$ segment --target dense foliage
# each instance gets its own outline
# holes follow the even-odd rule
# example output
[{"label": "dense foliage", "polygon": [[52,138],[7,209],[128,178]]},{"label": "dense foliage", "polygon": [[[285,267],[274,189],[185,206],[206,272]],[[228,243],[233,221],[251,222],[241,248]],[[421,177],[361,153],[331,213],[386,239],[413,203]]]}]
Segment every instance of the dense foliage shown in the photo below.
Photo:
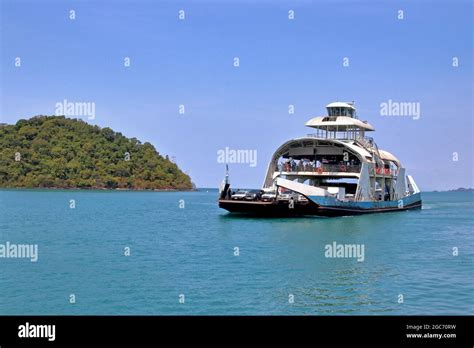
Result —
[{"label": "dense foliage", "polygon": [[0,187],[53,187],[57,188],[156,189],[192,189],[190,178],[166,157],[162,157],[149,142],[142,143],[134,137],[130,139],[110,129],[90,125],[81,120],[69,119],[62,116],[37,116],[27,120],[20,120],[14,125],[0,125]]}]

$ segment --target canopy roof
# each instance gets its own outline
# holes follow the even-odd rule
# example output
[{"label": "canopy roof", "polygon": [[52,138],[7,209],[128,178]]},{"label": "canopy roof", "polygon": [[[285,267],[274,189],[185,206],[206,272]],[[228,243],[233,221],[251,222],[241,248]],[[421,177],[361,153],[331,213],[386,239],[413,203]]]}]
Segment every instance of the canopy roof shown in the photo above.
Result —
[{"label": "canopy roof", "polygon": [[345,107],[350,108],[355,110],[354,106],[351,104],[344,102],[334,102],[327,105],[326,108],[331,107]]},{"label": "canopy roof", "polygon": [[[351,117],[345,116],[321,116],[309,120],[305,125],[309,127],[322,129],[332,131],[342,131],[354,129],[362,129],[368,131],[374,131],[375,129],[368,122],[359,120]],[[331,105],[336,103],[332,103]]]},{"label": "canopy roof", "polygon": [[371,159],[373,155],[364,148],[358,145],[353,142],[344,142],[338,141],[338,143],[342,143],[347,147],[351,149],[355,152],[364,157],[366,158],[364,159]]},{"label": "canopy roof", "polygon": [[394,156],[394,155],[387,151],[383,150],[380,150],[378,151],[382,160],[386,160],[394,162],[397,166],[398,167],[400,167],[400,162],[397,157]]}]

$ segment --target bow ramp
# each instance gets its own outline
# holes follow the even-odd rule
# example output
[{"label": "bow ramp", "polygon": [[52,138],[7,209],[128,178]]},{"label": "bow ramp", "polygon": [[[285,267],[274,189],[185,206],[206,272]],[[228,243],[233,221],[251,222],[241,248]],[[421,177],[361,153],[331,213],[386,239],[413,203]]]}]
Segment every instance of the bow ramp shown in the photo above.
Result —
[{"label": "bow ramp", "polygon": [[329,191],[319,187],[312,186],[289,180],[281,178],[276,179],[276,185],[298,193],[303,195],[307,197],[312,196],[320,196],[324,197],[329,195]]}]

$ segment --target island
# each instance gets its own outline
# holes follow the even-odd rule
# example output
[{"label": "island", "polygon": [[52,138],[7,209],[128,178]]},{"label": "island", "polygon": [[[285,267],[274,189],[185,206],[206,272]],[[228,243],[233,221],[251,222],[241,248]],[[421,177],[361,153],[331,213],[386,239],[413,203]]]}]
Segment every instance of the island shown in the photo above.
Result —
[{"label": "island", "polygon": [[141,143],[137,138],[129,138],[107,127],[103,128],[96,125],[91,125],[80,119],[72,119],[61,116],[41,116],[23,119],[12,125],[1,124],[0,129],[0,187],[5,188],[115,189],[144,190],[190,190],[194,187],[189,176],[183,172],[167,156],[163,156],[148,142]]}]

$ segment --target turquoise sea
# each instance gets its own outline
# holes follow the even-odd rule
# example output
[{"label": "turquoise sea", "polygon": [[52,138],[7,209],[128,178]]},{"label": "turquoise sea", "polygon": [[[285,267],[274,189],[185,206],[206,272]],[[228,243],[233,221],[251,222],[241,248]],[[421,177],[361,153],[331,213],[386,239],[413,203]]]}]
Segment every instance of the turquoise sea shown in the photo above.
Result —
[{"label": "turquoise sea", "polygon": [[[28,190],[0,190],[0,243],[38,244],[38,260],[0,257],[0,314],[73,314],[214,315],[250,314],[255,315],[278,314],[287,315],[390,314],[474,314],[474,211],[473,194],[465,192],[423,193],[424,210],[334,218],[269,218],[265,219],[234,217],[217,207],[217,191],[204,189],[197,192],[139,192]],[[365,261],[359,262],[354,258],[325,258],[325,245],[334,243],[364,245]],[[125,248],[130,248],[130,256],[124,256]],[[71,200],[75,200],[75,209],[70,208]],[[75,303],[70,303],[71,294],[75,295]],[[179,302],[180,294],[184,294],[184,303]],[[453,248],[457,248],[458,256],[453,255]],[[399,303],[399,295],[403,295],[403,303]]]}]

